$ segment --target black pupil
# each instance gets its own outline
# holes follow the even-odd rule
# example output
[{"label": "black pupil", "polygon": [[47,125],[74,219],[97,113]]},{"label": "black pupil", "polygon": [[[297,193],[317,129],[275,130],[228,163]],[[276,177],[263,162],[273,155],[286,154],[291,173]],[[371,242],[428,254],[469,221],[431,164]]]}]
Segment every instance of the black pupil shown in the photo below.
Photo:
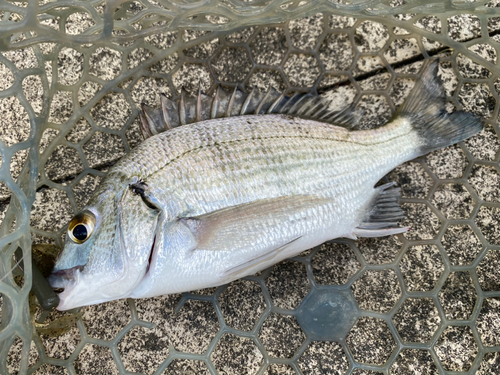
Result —
[{"label": "black pupil", "polygon": [[87,229],[84,225],[80,224],[79,224],[75,226],[73,230],[73,235],[77,240],[82,241],[86,240],[88,235]]}]

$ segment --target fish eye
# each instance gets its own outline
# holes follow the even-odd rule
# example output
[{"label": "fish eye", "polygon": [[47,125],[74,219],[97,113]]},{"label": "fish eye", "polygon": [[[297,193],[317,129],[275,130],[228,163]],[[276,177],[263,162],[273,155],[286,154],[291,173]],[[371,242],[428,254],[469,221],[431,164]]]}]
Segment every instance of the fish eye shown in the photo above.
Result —
[{"label": "fish eye", "polygon": [[93,213],[89,211],[83,211],[75,216],[71,221],[68,228],[68,234],[72,241],[78,244],[80,244],[84,242],[90,237],[94,230],[95,226],[95,217]]}]

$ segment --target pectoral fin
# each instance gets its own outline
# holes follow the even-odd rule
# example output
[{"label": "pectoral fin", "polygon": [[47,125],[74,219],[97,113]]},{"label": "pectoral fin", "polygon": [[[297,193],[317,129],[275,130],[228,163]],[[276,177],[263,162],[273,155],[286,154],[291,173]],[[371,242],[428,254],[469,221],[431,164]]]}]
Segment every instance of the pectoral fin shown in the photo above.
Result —
[{"label": "pectoral fin", "polygon": [[261,200],[250,203],[230,207],[201,216],[181,219],[194,235],[198,243],[197,250],[220,251],[236,251],[240,249],[252,247],[256,249],[255,253],[258,258],[265,253],[269,253],[301,236],[308,221],[319,214],[321,209],[332,203],[332,199],[314,196],[304,196],[290,196]]}]

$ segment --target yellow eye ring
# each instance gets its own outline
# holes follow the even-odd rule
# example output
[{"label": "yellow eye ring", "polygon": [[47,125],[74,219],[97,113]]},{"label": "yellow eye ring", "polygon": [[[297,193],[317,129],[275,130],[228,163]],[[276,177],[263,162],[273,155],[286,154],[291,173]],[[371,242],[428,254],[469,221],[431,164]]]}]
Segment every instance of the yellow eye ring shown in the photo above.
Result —
[{"label": "yellow eye ring", "polygon": [[68,235],[72,241],[78,244],[84,243],[91,235],[94,231],[96,219],[93,213],[89,211],[83,211],[74,217],[69,224],[68,229]]}]

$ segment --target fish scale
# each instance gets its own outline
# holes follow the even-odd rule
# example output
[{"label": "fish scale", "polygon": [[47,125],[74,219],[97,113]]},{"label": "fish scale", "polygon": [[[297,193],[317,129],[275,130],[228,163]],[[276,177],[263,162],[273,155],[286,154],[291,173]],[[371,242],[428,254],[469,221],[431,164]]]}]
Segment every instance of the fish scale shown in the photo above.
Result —
[{"label": "fish scale", "polygon": [[[58,308],[62,310],[124,297],[140,298],[217,286],[256,272],[307,249],[337,237],[373,237],[402,233],[409,228],[399,228],[396,222],[405,215],[398,204],[399,190],[389,183],[375,188],[377,181],[399,164],[469,137],[482,129],[482,123],[472,115],[462,112],[449,114],[444,111],[445,97],[436,75],[438,65],[434,62],[424,73],[403,105],[386,125],[375,130],[349,131],[356,119],[351,109],[332,115],[320,99],[306,95],[289,98],[284,96],[252,94],[246,97],[235,92],[227,99],[219,89],[212,101],[199,94],[195,105],[183,95],[179,104],[162,99],[162,109],[153,113],[143,112],[143,131],[149,137],[114,166],[79,216],[96,223],[85,242],[73,243],[70,235],[50,279],[53,286],[63,287]],[[174,125],[176,117],[182,123],[208,116],[206,105],[211,102],[214,115],[246,113],[247,108],[258,114],[205,120],[177,127],[157,134],[162,125]],[[319,121],[325,116],[338,122],[338,126]],[[260,114],[262,110],[279,113]],[[301,118],[310,114],[318,118]]]}]

